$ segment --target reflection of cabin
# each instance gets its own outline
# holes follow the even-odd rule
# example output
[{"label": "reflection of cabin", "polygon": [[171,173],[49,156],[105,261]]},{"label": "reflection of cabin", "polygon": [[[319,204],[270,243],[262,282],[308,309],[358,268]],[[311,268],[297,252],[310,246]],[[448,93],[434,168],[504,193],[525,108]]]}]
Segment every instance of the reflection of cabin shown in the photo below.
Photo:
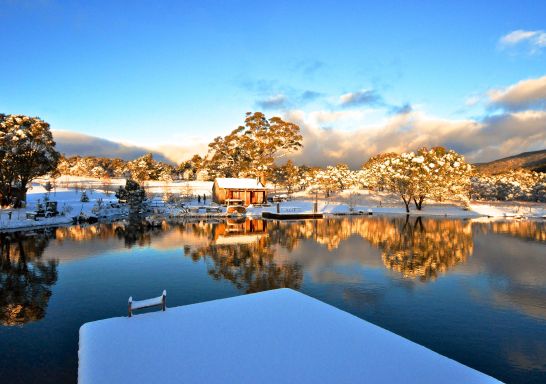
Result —
[{"label": "reflection of cabin", "polygon": [[241,204],[246,206],[252,204],[264,204],[267,200],[267,190],[265,186],[265,181],[252,178],[216,178],[213,185],[213,201],[219,204]]},{"label": "reflection of cabin", "polygon": [[267,237],[266,221],[260,220],[247,219],[243,221],[237,221],[229,220],[216,226],[214,236],[214,244],[219,245],[251,244],[256,243],[261,244],[261,246],[266,246],[260,242]]}]

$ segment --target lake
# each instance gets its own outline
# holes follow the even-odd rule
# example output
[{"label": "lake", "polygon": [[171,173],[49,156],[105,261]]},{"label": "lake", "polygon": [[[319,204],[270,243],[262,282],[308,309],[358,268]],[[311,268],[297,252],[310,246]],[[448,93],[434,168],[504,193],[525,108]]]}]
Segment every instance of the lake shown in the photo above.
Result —
[{"label": "lake", "polygon": [[126,314],[128,296],[140,299],[158,296],[166,288],[168,307],[182,305],[283,287],[290,287],[342,309],[456,360],[506,382],[546,383],[546,225],[544,221],[503,221],[435,219],[398,216],[365,216],[289,222],[253,220],[233,221],[200,221],[163,224],[163,228],[149,229],[130,223],[101,224],[0,234],[1,257],[0,284],[0,381],[4,383],[71,383],[77,380],[78,329],[85,322]]}]

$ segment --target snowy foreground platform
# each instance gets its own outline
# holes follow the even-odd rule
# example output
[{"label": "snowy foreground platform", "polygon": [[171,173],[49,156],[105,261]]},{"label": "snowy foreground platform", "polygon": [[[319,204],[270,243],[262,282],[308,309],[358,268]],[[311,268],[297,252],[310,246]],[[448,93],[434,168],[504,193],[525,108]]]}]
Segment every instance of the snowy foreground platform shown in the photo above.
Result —
[{"label": "snowy foreground platform", "polygon": [[271,291],[173,308],[168,308],[166,312],[154,312],[127,318],[113,318],[84,324],[80,330],[79,369],[79,383],[296,383],[487,383],[499,383],[495,379],[331,306],[290,289],[280,289]]}]

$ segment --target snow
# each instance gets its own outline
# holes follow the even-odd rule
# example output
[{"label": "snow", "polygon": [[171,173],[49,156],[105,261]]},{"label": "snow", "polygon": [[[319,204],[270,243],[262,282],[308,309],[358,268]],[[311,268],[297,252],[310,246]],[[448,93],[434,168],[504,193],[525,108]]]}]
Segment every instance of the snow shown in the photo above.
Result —
[{"label": "snow", "polygon": [[229,189],[259,189],[261,190],[268,189],[260,183],[258,179],[254,178],[216,178],[216,182],[220,188]]},{"label": "snow", "polygon": [[[79,215],[81,212],[87,215],[93,215],[103,217],[112,217],[120,214],[120,210],[108,207],[108,203],[117,201],[113,193],[107,194],[103,192],[95,190],[87,190],[86,192],[90,200],[89,202],[81,202],[81,191],[77,191],[73,188],[57,188],[49,193],[49,197],[50,201],[58,201],[58,207],[57,208],[60,213],[58,216],[49,218],[39,218],[38,220],[26,219],[26,212],[35,211],[39,199],[42,204],[47,191],[39,183],[33,183],[27,194],[27,207],[18,209],[0,209],[0,230],[31,228],[61,225],[72,224],[72,217]],[[103,207],[98,212],[95,205],[100,198],[103,202]],[[11,219],[8,215],[11,211]]]},{"label": "snow", "polygon": [[476,202],[471,204],[471,210],[481,216],[496,217],[517,217],[540,218],[546,218],[546,204],[542,203],[528,203],[506,202]]},{"label": "snow", "polygon": [[[48,180],[44,179],[35,181],[27,196],[27,207],[20,209],[0,209],[0,231],[51,226],[66,225],[72,223],[72,218],[81,212],[89,216],[97,216],[103,219],[115,218],[125,213],[124,209],[112,208],[109,203],[117,201],[113,192],[120,185],[125,185],[125,179],[112,179],[107,192],[103,180],[72,176],[61,176],[57,181],[57,187],[49,195],[51,201],[58,201],[58,211],[66,214],[50,218],[40,218],[36,221],[26,218],[26,212],[35,210],[37,201],[43,202],[46,191],[43,186]],[[502,201],[504,202],[472,201],[468,208],[448,202],[425,201],[423,209],[418,211],[412,203],[409,214],[419,216],[438,216],[458,218],[474,218],[482,216],[505,218],[546,218],[546,203]],[[352,188],[336,194],[329,198],[318,198],[318,212],[327,215],[367,214],[370,209],[374,215],[406,215],[405,209],[399,197],[393,194]],[[184,202],[190,210],[189,214],[180,208],[162,202],[165,193],[211,195],[212,182],[195,181],[155,182],[146,182],[146,191],[156,196],[152,199],[153,210],[166,217],[225,217],[225,208],[219,213],[207,213],[197,210],[198,206],[212,206],[210,196],[205,203],[194,200]],[[313,213],[314,194],[309,190],[295,193],[292,200],[279,203],[281,212]],[[276,202],[269,206],[261,207],[251,206],[247,207],[247,216],[260,217],[263,212],[276,212]],[[90,201],[84,204],[80,201],[82,189],[85,189]],[[257,179],[216,179],[220,180],[236,180],[236,185],[241,180],[247,180],[256,186]],[[98,212],[96,204],[99,198],[104,203]]]},{"label": "snow", "polygon": [[168,309],[164,312],[154,312],[135,316],[131,318],[121,317],[86,323],[80,329],[78,380],[80,384],[123,383],[285,383],[289,382],[312,383],[347,383],[352,382],[395,383],[499,383],[495,379],[372,324],[310,297],[289,289],[280,289],[254,294]]},{"label": "snow", "polygon": [[163,291],[163,295],[161,296],[154,298],[142,300],[137,301],[132,299],[132,297],[129,298],[129,303],[130,301],[131,305],[132,310],[135,310],[149,307],[162,305],[163,301],[163,296],[164,294],[166,297],[166,291]]}]

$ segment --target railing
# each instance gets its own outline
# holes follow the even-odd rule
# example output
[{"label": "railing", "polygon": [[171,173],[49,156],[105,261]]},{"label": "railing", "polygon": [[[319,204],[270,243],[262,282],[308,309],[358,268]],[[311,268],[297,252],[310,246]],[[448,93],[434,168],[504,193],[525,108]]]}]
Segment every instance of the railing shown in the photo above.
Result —
[{"label": "railing", "polygon": [[128,317],[132,317],[132,311],[135,310],[147,308],[157,306],[161,306],[162,311],[166,311],[166,290],[164,290],[161,296],[154,298],[143,300],[137,301],[133,301],[132,295],[128,301]]}]

